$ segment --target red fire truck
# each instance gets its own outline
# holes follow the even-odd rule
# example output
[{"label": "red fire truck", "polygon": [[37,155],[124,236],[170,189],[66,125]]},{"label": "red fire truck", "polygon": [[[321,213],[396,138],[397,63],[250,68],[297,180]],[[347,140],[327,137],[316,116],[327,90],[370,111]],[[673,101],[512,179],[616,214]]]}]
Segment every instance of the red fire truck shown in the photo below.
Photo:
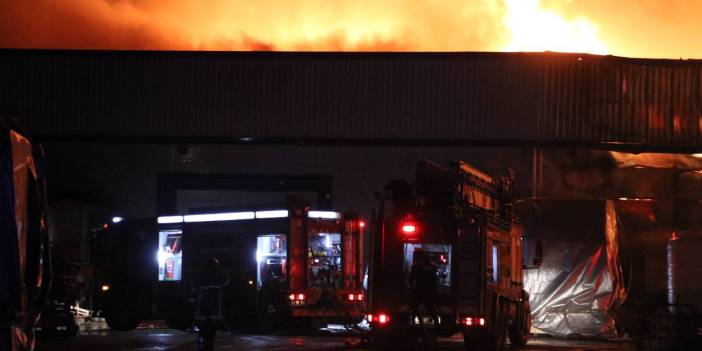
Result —
[{"label": "red fire truck", "polygon": [[155,299],[158,312],[175,328],[186,328],[192,325],[195,307],[191,287],[209,258],[216,257],[229,281],[223,289],[221,304],[222,316],[230,328],[239,329],[255,326],[259,329],[272,329],[289,320],[354,322],[362,320],[365,309],[366,294],[363,288],[364,267],[363,252],[363,233],[365,225],[356,214],[311,210],[301,201],[292,201],[288,208],[247,210],[233,212],[199,213],[158,217],[158,244],[156,254],[158,265],[158,279]]},{"label": "red fire truck", "polygon": [[[494,178],[463,162],[451,162],[449,170],[427,161],[421,161],[418,165],[414,186],[402,181],[393,181],[387,186],[378,211],[374,214],[371,236],[371,257],[369,265],[369,312],[366,318],[370,324],[370,338],[376,345],[398,349],[415,347],[407,343],[434,342],[436,337],[462,332],[468,350],[499,350],[503,348],[507,333],[513,345],[524,345],[529,335],[531,320],[527,293],[523,290],[522,263],[523,239],[517,219],[510,209],[514,198],[514,178],[510,175]],[[418,294],[416,284],[420,282],[411,278],[420,258],[431,262],[436,275],[432,293]]]}]

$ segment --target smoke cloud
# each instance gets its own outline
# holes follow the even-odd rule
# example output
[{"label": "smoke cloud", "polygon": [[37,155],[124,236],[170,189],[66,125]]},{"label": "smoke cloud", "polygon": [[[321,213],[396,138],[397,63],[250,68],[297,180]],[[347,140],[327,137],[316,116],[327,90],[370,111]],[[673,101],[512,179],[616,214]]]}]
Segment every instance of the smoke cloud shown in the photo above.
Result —
[{"label": "smoke cloud", "polygon": [[702,1],[678,0],[551,0],[541,0],[542,6],[551,9],[567,18],[585,17],[597,23],[600,35],[610,50],[610,54],[634,57],[672,58],[702,58],[702,26],[699,21],[702,16]]},{"label": "smoke cloud", "polygon": [[414,2],[401,0],[379,1],[298,0],[290,1],[259,0],[254,1],[200,0],[0,0],[0,47],[31,48],[194,50],[316,50],[320,51],[359,50],[379,51],[438,50],[497,50],[495,39],[501,27],[495,20],[499,17],[499,6],[492,1],[481,0],[469,2],[455,0],[447,1],[434,0]]},{"label": "smoke cloud", "polygon": [[[513,35],[505,24],[507,0],[298,0],[292,1],[276,0],[30,0],[0,0],[0,47],[35,48],[158,50],[279,50],[328,51],[501,51]],[[554,12],[569,22],[584,18],[597,26],[599,36],[613,55],[655,57],[702,57],[702,29],[697,19],[702,12],[702,3],[683,0],[531,0],[545,10]]]}]

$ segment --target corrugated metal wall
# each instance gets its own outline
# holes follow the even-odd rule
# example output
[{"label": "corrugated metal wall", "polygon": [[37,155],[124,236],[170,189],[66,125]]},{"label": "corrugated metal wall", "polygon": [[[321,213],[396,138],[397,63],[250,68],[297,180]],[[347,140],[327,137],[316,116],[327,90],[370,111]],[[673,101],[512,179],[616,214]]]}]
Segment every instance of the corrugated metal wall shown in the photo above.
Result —
[{"label": "corrugated metal wall", "polygon": [[16,116],[33,134],[61,137],[84,136],[170,138],[262,138],[346,140],[388,140],[392,139],[448,141],[541,142],[561,141],[584,144],[625,143],[684,148],[702,147],[700,132],[702,125],[702,61],[642,60],[569,54],[444,53],[264,53],[142,52],[92,52],[0,50],[0,112]]}]

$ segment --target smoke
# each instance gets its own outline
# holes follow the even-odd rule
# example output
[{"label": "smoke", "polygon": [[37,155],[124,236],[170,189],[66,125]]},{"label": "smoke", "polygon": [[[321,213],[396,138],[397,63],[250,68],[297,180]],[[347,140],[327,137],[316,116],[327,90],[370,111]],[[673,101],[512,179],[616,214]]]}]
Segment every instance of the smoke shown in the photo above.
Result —
[{"label": "smoke", "polygon": [[375,51],[444,50],[496,50],[500,31],[499,16],[500,6],[493,1],[483,0],[467,1],[407,1],[401,0],[379,1],[300,0],[292,1],[259,0],[255,1],[199,0],[0,0],[0,47],[29,48],[196,50],[316,50],[320,51],[359,50]]},{"label": "smoke", "polygon": [[[507,0],[362,0],[125,0],[0,0],[0,47],[32,48],[164,50],[278,50],[329,51],[501,51],[517,33],[511,32],[505,22]],[[552,11],[569,23],[586,20],[597,26],[597,34],[611,54],[648,57],[702,57],[702,29],[696,18],[702,11],[702,2],[682,0],[530,0],[545,11]],[[548,29],[537,33],[550,33]]]},{"label": "smoke", "polygon": [[157,21],[148,13],[128,2],[99,0],[73,1],[32,0],[28,1],[0,0],[0,43],[3,47],[22,48],[59,48],[82,49],[183,49],[185,44],[179,31],[164,27],[165,23]]}]

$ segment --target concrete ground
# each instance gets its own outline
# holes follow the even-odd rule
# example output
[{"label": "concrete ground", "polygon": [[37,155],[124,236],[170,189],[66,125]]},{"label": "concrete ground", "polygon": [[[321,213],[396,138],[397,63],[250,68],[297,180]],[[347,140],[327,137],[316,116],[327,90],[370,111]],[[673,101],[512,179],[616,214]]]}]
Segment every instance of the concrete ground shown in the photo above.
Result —
[{"label": "concrete ground", "polygon": [[[139,329],[129,332],[117,332],[102,328],[98,324],[91,327],[82,327],[78,337],[57,337],[41,340],[37,344],[37,350],[42,351],[74,350],[79,351],[112,351],[125,350],[152,351],[171,350],[175,351],[196,350],[195,334],[163,328],[163,323],[154,322],[142,324]],[[280,332],[273,335],[258,335],[223,333],[218,335],[216,341],[216,350],[268,350],[272,351],[287,350],[370,350],[370,348],[362,344],[359,336],[339,329],[331,328],[318,331],[290,331]],[[525,350],[587,351],[585,350],[626,351],[635,349],[627,342],[612,342],[565,340],[546,338],[532,338]],[[463,344],[460,335],[452,338],[440,340],[439,345],[440,350],[463,350]]]}]

